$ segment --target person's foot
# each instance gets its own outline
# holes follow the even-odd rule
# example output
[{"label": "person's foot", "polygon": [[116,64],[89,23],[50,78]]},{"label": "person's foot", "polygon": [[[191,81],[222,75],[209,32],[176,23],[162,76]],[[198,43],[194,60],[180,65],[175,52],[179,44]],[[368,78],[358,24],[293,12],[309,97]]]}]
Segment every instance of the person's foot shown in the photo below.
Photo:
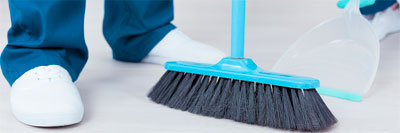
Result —
[{"label": "person's foot", "polygon": [[395,32],[400,31],[400,13],[399,4],[397,3],[391,7],[387,9],[384,11],[376,13],[371,21],[371,23],[375,31],[375,32],[380,40],[384,39],[388,34]]},{"label": "person's foot", "polygon": [[51,65],[47,66],[40,66],[26,72],[13,83],[10,98],[12,112],[19,121],[28,125],[42,127],[53,127],[64,126],[79,123],[82,119],[84,110],[80,95],[77,88],[72,81],[68,72],[60,66],[56,65]]},{"label": "person's foot", "polygon": [[142,61],[143,62],[164,65],[165,62],[170,61],[188,61],[202,63],[214,64],[224,57],[226,57],[226,54],[212,46],[208,45],[195,41],[191,39],[182,32],[177,29],[174,29],[167,34],[150,52]]}]

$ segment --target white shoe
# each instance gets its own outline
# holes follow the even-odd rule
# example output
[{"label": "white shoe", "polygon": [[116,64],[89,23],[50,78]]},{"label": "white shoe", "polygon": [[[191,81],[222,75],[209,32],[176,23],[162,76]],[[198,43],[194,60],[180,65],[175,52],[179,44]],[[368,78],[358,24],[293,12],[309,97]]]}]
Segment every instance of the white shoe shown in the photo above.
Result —
[{"label": "white shoe", "polygon": [[374,18],[371,21],[372,26],[375,31],[375,32],[380,40],[384,39],[388,34],[400,31],[400,9],[395,9],[395,10],[388,8],[386,10],[375,14]]},{"label": "white shoe", "polygon": [[219,61],[224,57],[226,57],[226,54],[212,46],[208,45],[195,41],[191,39],[182,32],[177,29],[174,29],[167,34],[150,52],[142,61],[143,62],[152,63],[157,64],[164,65],[165,62],[170,61],[186,61],[202,63],[213,64],[217,63]]},{"label": "white shoe", "polygon": [[57,65],[51,65],[47,66],[40,66],[26,72],[13,83],[10,98],[12,111],[16,118],[23,123],[33,126],[44,127],[53,127],[64,126],[78,123],[82,120],[84,109],[78,89],[73,83],[69,74],[65,69]]}]

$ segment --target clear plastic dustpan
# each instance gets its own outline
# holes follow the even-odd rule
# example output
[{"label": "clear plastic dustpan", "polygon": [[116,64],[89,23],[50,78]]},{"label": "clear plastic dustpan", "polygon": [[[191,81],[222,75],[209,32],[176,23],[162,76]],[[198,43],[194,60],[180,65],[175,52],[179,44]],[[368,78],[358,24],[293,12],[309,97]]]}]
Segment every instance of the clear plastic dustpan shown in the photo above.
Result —
[{"label": "clear plastic dustpan", "polygon": [[337,97],[354,101],[360,101],[362,97],[370,88],[375,77],[379,61],[379,41],[374,32],[370,24],[361,14],[359,10],[359,0],[351,0],[346,7],[342,15],[328,20],[320,24],[309,31],[295,42],[277,62],[273,67],[272,71],[278,72],[312,77],[320,80],[321,87],[317,89],[320,94]]}]

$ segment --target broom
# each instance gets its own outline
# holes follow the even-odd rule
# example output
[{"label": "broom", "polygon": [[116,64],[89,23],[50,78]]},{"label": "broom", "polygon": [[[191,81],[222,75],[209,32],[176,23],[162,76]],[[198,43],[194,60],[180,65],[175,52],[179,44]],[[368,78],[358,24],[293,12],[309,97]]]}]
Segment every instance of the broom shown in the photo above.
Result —
[{"label": "broom", "polygon": [[155,102],[177,109],[190,112],[196,114],[218,118],[223,118],[245,123],[284,129],[310,131],[320,130],[329,127],[338,121],[330,111],[321,98],[315,89],[319,84],[318,79],[276,73],[265,71],[258,67],[251,59],[243,58],[244,52],[244,32],[245,0],[232,0],[232,24],[231,57],[224,58],[218,63],[214,65],[186,62],[168,62],[164,65],[167,71],[153,88],[148,97]]}]

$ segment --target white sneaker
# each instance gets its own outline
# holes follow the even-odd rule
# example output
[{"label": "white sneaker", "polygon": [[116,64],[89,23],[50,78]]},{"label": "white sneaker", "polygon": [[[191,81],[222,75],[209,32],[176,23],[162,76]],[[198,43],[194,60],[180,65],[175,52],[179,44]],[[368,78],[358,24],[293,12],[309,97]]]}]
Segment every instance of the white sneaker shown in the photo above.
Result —
[{"label": "white sneaker", "polygon": [[372,27],[374,28],[375,32],[380,40],[384,39],[388,34],[400,31],[400,9],[396,9],[394,10],[389,8],[384,11],[376,13],[374,17],[371,21]]},{"label": "white sneaker", "polygon": [[84,109],[78,89],[73,83],[69,74],[65,69],[57,65],[51,65],[47,66],[40,66],[26,72],[13,83],[10,98],[12,111],[16,118],[23,123],[33,126],[44,127],[51,127],[64,126],[78,123],[82,120]]},{"label": "white sneaker", "polygon": [[143,62],[152,63],[157,64],[164,65],[165,62],[170,61],[188,61],[202,63],[214,64],[221,60],[224,57],[226,57],[226,54],[219,50],[214,47],[195,41],[191,39],[182,32],[177,29],[174,29],[167,34],[150,52],[142,61]]}]

